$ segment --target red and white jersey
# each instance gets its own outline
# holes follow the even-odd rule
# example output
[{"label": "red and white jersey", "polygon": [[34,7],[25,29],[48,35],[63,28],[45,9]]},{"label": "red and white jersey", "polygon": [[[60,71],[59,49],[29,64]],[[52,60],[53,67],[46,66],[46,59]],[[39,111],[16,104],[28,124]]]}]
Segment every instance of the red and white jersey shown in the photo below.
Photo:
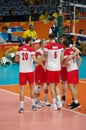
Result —
[{"label": "red and white jersey", "polygon": [[42,56],[43,54],[43,50],[40,48],[36,50],[36,52],[40,52]]},{"label": "red and white jersey", "polygon": [[[73,70],[78,70],[77,62],[76,61],[76,57],[74,57],[69,61],[69,65],[67,67],[67,71],[69,72]],[[74,53],[74,50],[72,48],[68,48],[64,50],[64,57],[66,60],[66,58]]]},{"label": "red and white jersey", "polygon": [[[62,67],[66,67],[67,66],[63,63],[62,62]],[[71,43],[70,46],[70,48],[73,48],[74,47]],[[65,49],[62,43],[63,49],[63,53]]]},{"label": "red and white jersey", "polygon": [[57,71],[61,70],[60,57],[61,59],[61,51],[63,50],[62,45],[55,42],[51,42],[53,43],[49,43],[49,44],[45,46],[44,51],[47,55],[46,68],[48,70],[53,71]]},{"label": "red and white jersey", "polygon": [[22,73],[27,72],[33,72],[34,71],[33,62],[32,56],[35,56],[35,53],[34,48],[33,50],[30,46],[26,45],[24,45],[20,47],[19,48],[16,54],[17,55],[18,55],[20,59],[19,64],[20,62],[20,72],[24,72]]}]

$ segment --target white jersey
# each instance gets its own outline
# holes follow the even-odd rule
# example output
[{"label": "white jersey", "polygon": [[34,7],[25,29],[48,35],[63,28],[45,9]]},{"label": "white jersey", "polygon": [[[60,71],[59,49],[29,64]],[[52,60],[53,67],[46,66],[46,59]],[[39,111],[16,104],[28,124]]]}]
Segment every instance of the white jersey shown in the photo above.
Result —
[{"label": "white jersey", "polygon": [[33,62],[32,56],[36,55],[35,54],[35,51],[30,47],[28,45],[24,45],[20,47],[19,48],[16,54],[17,55],[18,55],[20,59],[19,64],[20,62],[20,72],[24,73],[29,72],[33,72],[34,71]]},{"label": "white jersey", "polygon": [[[76,61],[76,57],[72,58],[69,62],[69,65],[67,67],[67,71],[69,72],[74,70],[78,70],[77,62]],[[64,57],[66,60],[66,58],[74,53],[74,50],[71,48],[69,48],[65,50],[64,53]]]},{"label": "white jersey", "polygon": [[50,43],[49,44],[45,46],[44,51],[47,55],[46,69],[52,71],[60,71],[61,69],[61,65],[60,61],[61,57],[62,45],[54,42]]}]

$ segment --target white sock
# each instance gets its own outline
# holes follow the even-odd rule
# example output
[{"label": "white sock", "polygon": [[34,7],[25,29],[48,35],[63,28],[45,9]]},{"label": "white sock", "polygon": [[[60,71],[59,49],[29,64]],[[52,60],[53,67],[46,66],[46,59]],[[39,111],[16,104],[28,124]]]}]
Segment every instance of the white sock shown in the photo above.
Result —
[{"label": "white sock", "polygon": [[74,100],[74,101],[77,105],[78,101],[78,100]]},{"label": "white sock", "polygon": [[24,108],[24,101],[20,101],[20,107],[23,108]]},{"label": "white sock", "polygon": [[60,95],[57,95],[56,99],[59,101],[60,101]]},{"label": "white sock", "polygon": [[44,94],[44,100],[47,100],[48,98],[48,94]]},{"label": "white sock", "polygon": [[38,96],[37,98],[36,96],[35,102],[39,102],[40,101]]},{"label": "white sock", "polygon": [[56,98],[54,98],[52,100],[54,105],[55,103],[56,105]]},{"label": "white sock", "polygon": [[36,99],[32,99],[32,105],[35,105]]}]

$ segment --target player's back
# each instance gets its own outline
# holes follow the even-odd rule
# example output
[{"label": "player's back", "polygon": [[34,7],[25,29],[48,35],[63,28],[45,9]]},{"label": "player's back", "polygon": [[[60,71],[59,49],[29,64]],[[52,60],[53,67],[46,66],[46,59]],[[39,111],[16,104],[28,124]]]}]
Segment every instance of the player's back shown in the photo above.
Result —
[{"label": "player's back", "polygon": [[62,45],[58,44],[54,42],[51,43],[45,47],[45,52],[46,50],[48,54],[47,57],[47,69],[57,71],[55,70],[60,70],[61,69],[60,64],[60,60],[62,48]]},{"label": "player's back", "polygon": [[36,54],[35,53],[33,49],[27,45],[25,45],[20,47],[19,47],[18,51],[20,59],[20,72],[32,72],[33,70],[33,61],[32,56]]},{"label": "player's back", "polygon": [[[76,59],[76,57],[73,57],[69,62],[68,60],[69,64],[67,68],[67,71],[77,70],[78,69]],[[65,58],[66,58],[74,53],[74,50],[71,48],[69,48],[65,50],[64,54]]]}]

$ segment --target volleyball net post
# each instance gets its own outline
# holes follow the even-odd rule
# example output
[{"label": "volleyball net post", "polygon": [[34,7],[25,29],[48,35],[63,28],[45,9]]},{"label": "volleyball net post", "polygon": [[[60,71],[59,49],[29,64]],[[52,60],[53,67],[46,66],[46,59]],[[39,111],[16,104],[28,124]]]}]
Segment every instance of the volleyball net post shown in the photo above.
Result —
[{"label": "volleyball net post", "polygon": [[[86,29],[85,29],[83,25],[82,28],[80,28],[82,26],[79,26],[79,28],[78,27],[77,21],[81,20],[82,21],[83,20],[84,21],[84,25],[86,25],[86,13],[84,17],[83,12],[83,11],[86,12],[85,9],[86,11],[86,5],[78,4],[77,5],[74,1],[74,3],[68,2],[63,2],[63,0],[61,5],[62,5],[63,14],[71,16],[70,17],[69,21],[71,22],[68,23],[63,23],[63,26],[67,26],[67,24],[70,30],[70,35],[73,35],[75,37],[79,36],[84,37],[86,37],[86,34],[86,33],[85,34],[85,35],[79,34],[79,30],[82,29],[85,30],[85,32],[86,32]],[[80,11],[81,15],[80,16],[79,15],[77,20],[77,15],[76,14],[78,8],[81,12]],[[81,23],[79,22],[79,24],[83,24]],[[68,19],[67,20],[68,22]]]}]

